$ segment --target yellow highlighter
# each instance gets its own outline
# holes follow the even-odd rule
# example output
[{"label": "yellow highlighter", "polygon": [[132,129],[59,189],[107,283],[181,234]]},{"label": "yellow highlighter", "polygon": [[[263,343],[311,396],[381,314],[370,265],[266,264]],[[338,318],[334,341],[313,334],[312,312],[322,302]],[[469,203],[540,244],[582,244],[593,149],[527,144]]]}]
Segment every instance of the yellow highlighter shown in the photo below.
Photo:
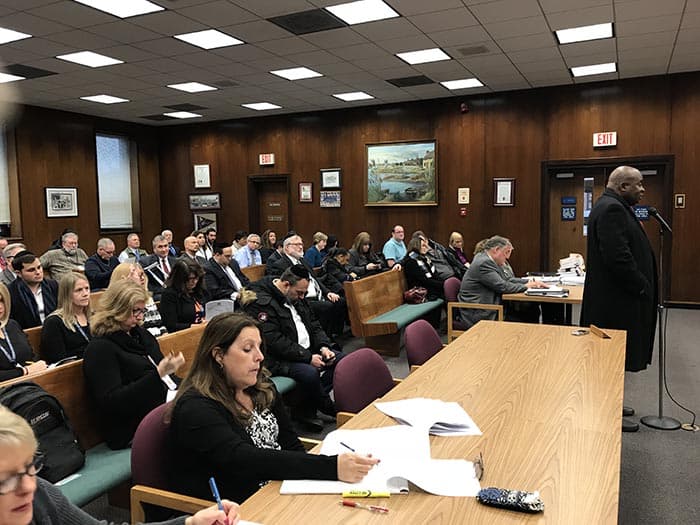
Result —
[{"label": "yellow highlighter", "polygon": [[391,494],[387,491],[379,492],[381,491],[361,490],[353,490],[351,491],[343,492],[342,495],[343,498],[389,498]]}]

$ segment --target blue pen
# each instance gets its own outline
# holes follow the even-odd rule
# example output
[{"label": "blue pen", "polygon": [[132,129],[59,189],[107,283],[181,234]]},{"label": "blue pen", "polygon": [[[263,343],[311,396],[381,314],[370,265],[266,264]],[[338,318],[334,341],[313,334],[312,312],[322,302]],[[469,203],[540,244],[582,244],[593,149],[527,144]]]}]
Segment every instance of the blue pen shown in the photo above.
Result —
[{"label": "blue pen", "polygon": [[[221,511],[225,512],[219,492],[214,477],[209,477],[209,483],[212,494],[216,501],[218,507]],[[225,522],[228,524],[228,517]]]}]

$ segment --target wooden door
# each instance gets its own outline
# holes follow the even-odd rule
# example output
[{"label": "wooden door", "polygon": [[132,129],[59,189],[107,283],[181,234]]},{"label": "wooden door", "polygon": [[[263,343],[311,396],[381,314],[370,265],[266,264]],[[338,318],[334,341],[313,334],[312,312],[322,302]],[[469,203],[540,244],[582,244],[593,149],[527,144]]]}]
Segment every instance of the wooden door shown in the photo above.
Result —
[{"label": "wooden door", "polygon": [[249,219],[251,232],[261,233],[268,229],[275,231],[279,240],[283,237],[289,229],[289,201],[288,178],[284,176],[277,176],[273,177],[249,177],[250,215]]}]

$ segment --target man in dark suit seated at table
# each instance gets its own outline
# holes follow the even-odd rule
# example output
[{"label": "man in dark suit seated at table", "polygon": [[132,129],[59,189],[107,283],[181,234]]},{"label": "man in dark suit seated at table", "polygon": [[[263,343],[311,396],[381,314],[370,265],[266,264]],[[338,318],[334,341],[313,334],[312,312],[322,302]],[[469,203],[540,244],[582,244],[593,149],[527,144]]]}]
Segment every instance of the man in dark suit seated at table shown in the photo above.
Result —
[{"label": "man in dark suit seated at table", "polygon": [[159,301],[166,281],[174,264],[178,261],[170,255],[170,245],[165,237],[161,235],[157,235],[152,239],[153,254],[142,258],[141,263],[145,272],[148,277],[148,289],[152,294],[154,301]]},{"label": "man in dark suit seated at table", "polygon": [[321,431],[323,426],[316,416],[316,409],[327,415],[334,416],[336,412],[334,404],[329,395],[333,385],[333,375],[336,363],[344,356],[337,344],[333,343],[322,328],[305,298],[310,282],[310,275],[302,265],[294,265],[284,271],[279,278],[268,276],[250,285],[249,289],[256,294],[255,300],[244,305],[245,311],[260,323],[265,345],[265,357],[264,364],[272,374],[291,377],[296,380],[304,394],[304,401],[293,410],[293,416],[313,431]]},{"label": "man in dark suit seated at table", "polygon": [[205,284],[211,300],[228,299],[238,301],[243,287],[247,286],[250,281],[242,272],[236,260],[232,258],[232,249],[230,244],[219,242],[215,242],[213,246],[213,257],[204,265],[205,275]]},{"label": "man in dark suit seated at table", "polygon": [[18,276],[9,286],[11,301],[10,317],[16,320],[20,325],[24,329],[42,325],[46,317],[56,309],[57,305],[58,283],[51,279],[44,279],[43,270],[39,259],[34,253],[23,251],[16,254],[11,264]]},{"label": "man in dark suit seated at table", "polygon": [[[548,288],[544,284],[538,281],[529,281],[515,277],[507,261],[513,249],[511,242],[506,237],[494,236],[485,241],[483,250],[476,255],[463,278],[458,297],[459,302],[486,304],[502,304],[502,294],[523,292],[529,288]],[[481,320],[492,320],[496,318],[496,312],[492,310],[466,309],[460,309],[461,319],[469,328]],[[506,320],[523,321],[523,319],[512,312],[506,311]]]}]

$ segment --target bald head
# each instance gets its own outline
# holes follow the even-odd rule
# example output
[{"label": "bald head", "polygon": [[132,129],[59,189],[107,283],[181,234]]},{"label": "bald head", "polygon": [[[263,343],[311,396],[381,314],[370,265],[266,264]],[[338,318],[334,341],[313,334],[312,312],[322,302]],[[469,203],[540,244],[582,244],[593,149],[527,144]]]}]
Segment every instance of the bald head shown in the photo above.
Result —
[{"label": "bald head", "polygon": [[607,185],[607,188],[619,195],[631,206],[637,204],[641,199],[644,193],[644,188],[642,184],[643,177],[638,169],[628,166],[619,166],[610,174]]}]

